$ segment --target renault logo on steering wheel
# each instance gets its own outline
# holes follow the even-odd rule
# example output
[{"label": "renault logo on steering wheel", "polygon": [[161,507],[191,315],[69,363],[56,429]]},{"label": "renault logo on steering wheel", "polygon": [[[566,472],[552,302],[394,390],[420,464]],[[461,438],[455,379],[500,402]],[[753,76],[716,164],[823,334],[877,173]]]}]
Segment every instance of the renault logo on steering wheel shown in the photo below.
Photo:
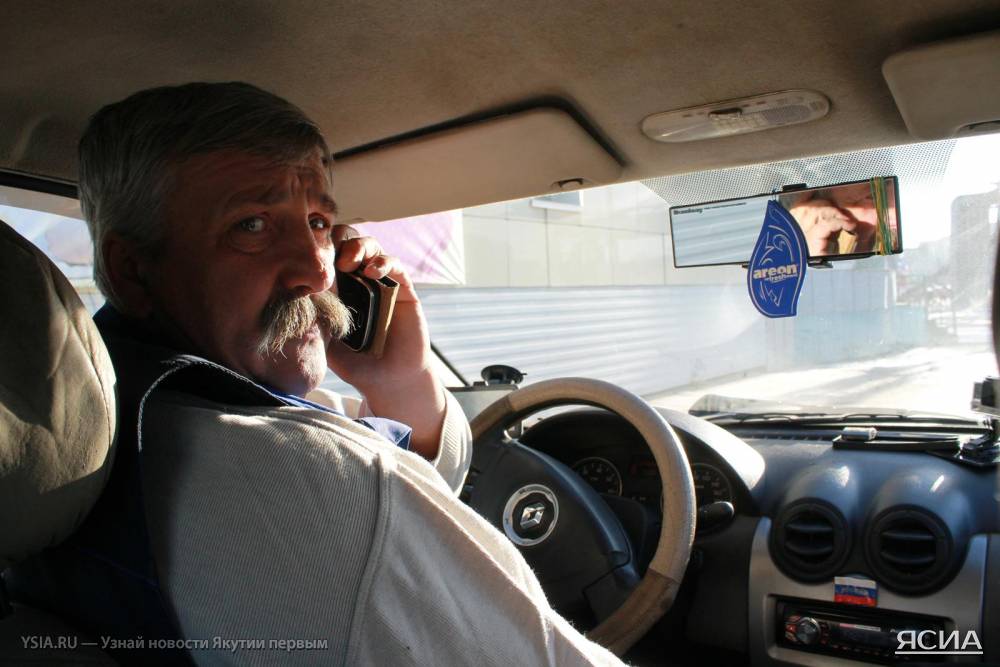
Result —
[{"label": "renault logo on steering wheel", "polygon": [[558,517],[558,504],[555,494],[548,488],[539,484],[531,484],[518,489],[508,500],[504,509],[502,520],[505,533],[510,540],[520,546],[532,546],[540,543],[547,538],[555,527]]},{"label": "renault logo on steering wheel", "polygon": [[519,523],[521,530],[527,530],[535,527],[541,524],[543,518],[545,513],[545,504],[538,502],[525,506],[521,514],[521,518]]}]

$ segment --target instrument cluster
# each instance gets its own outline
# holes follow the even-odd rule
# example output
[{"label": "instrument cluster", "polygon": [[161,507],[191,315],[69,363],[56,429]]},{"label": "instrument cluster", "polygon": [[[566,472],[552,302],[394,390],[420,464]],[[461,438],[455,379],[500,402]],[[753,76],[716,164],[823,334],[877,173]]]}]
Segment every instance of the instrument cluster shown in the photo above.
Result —
[{"label": "instrument cluster", "polygon": [[[606,456],[587,456],[572,463],[571,468],[599,493],[629,498],[659,508],[662,490],[655,461],[651,456],[634,455],[628,458],[621,467]],[[698,507],[721,501],[735,503],[733,485],[726,475],[716,466],[705,462],[694,462],[691,466],[696,495],[696,503]]]}]

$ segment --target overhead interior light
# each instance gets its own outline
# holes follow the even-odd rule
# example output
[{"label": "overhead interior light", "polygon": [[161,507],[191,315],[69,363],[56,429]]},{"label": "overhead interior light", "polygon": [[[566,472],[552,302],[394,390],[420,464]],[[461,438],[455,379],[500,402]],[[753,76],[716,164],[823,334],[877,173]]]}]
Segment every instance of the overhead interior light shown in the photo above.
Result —
[{"label": "overhead interior light", "polygon": [[823,94],[814,91],[799,89],[764,94],[756,96],[731,100],[650,115],[642,121],[641,128],[644,134],[653,140],[670,143],[685,142],[759,131],[816,120],[826,115],[830,107],[830,102]]}]

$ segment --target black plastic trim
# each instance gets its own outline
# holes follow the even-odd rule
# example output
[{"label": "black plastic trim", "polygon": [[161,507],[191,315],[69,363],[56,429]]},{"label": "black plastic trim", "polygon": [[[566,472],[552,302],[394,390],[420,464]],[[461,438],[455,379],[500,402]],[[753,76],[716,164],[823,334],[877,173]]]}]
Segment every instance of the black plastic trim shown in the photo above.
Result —
[{"label": "black plastic trim", "polygon": [[[956,550],[955,540],[946,522],[925,508],[909,505],[901,505],[885,509],[873,518],[865,532],[864,551],[866,561],[878,580],[886,587],[900,594],[913,595],[923,595],[938,589],[950,581],[961,564],[964,554]],[[914,542],[933,543],[933,555],[916,553],[906,550],[899,553],[885,552],[882,538],[888,533],[895,533],[891,538],[901,542]],[[927,528],[929,539],[912,540],[908,532],[892,525],[900,522],[916,522]]]},{"label": "black plastic trim", "polygon": [[13,172],[0,171],[0,186],[4,186],[54,195],[75,199],[79,198],[77,186],[70,183],[55,181],[25,174]]},{"label": "black plastic trim", "polygon": [[[844,516],[832,503],[816,498],[803,498],[784,507],[774,519],[770,534],[769,547],[772,559],[785,574],[794,579],[805,582],[817,582],[829,579],[840,570],[851,552],[852,535]],[[787,540],[788,535],[787,528],[807,512],[817,514],[829,522],[831,529],[812,531],[816,534],[830,534],[829,545],[812,546],[808,545],[792,547]],[[818,558],[814,561],[810,560],[814,556]]]}]

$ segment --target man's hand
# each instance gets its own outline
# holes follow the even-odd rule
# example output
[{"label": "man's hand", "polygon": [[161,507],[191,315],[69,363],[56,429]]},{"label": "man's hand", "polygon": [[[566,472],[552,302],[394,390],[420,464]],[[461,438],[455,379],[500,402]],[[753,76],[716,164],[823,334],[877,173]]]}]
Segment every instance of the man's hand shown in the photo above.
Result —
[{"label": "man's hand", "polygon": [[874,225],[857,220],[851,213],[824,199],[809,199],[793,205],[789,211],[801,227],[806,238],[810,257],[849,252],[848,250],[839,248],[838,238],[843,230],[856,236],[855,248],[866,248],[874,235]]},{"label": "man's hand", "polygon": [[445,409],[444,388],[433,371],[427,324],[411,281],[397,259],[384,253],[379,243],[372,237],[362,237],[350,226],[338,225],[333,230],[336,271],[351,273],[363,268],[363,275],[375,280],[387,276],[400,284],[382,359],[377,359],[367,354],[353,352],[339,341],[332,341],[327,347],[327,361],[329,368],[345,381],[357,388],[374,414],[402,422],[412,427],[411,448],[426,458],[433,459],[437,452]]}]

